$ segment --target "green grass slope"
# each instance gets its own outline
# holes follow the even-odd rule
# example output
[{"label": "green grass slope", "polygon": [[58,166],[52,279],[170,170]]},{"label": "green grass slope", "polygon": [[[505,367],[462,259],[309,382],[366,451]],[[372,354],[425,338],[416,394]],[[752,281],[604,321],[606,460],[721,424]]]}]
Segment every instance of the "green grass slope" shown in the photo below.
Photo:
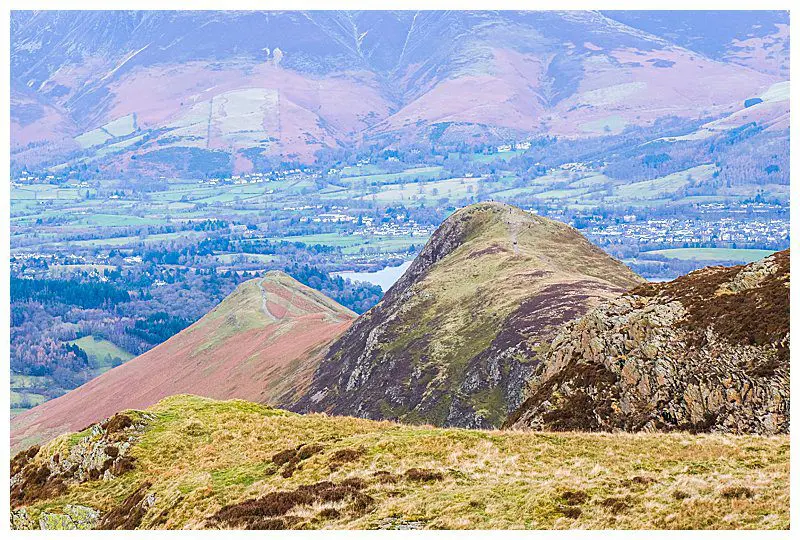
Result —
[{"label": "green grass slope", "polygon": [[482,431],[415,426],[317,414],[299,415],[240,400],[222,401],[183,395],[167,398],[145,411],[129,411],[74,435],[64,435],[38,450],[16,456],[12,462],[12,525],[17,528],[367,528],[787,528],[789,524],[789,436],[765,437],[675,433],[610,434]]},{"label": "green grass slope", "polygon": [[390,289],[378,305],[360,317],[348,331],[334,343],[316,373],[312,387],[294,409],[445,426],[496,428],[521,401],[523,388],[533,368],[529,359],[566,322],[582,315],[601,300],[612,297],[643,282],[636,274],[595,246],[569,226],[502,203],[481,203],[458,210],[441,225],[401,279]]}]

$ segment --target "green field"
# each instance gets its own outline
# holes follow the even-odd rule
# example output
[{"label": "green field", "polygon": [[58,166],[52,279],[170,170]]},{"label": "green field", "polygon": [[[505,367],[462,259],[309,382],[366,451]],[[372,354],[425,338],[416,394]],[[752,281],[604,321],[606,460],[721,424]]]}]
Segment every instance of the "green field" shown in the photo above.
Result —
[{"label": "green field", "polygon": [[122,227],[125,226],[138,226],[159,225],[165,223],[166,219],[161,219],[150,217],[142,217],[134,215],[108,214],[98,213],[96,214],[74,216],[78,218],[70,223],[74,225],[91,226]]},{"label": "green field", "polygon": [[16,389],[36,388],[45,384],[49,381],[49,377],[26,375],[12,373],[10,379],[12,387]]},{"label": "green field", "polygon": [[420,247],[427,242],[428,237],[403,235],[399,236],[372,236],[350,235],[341,235],[334,233],[297,236],[291,236],[269,239],[273,241],[301,242],[307,245],[324,245],[342,248],[342,252],[346,254],[357,254],[369,248],[376,249],[382,252],[395,252],[405,250],[412,245]]},{"label": "green field", "polygon": [[70,342],[72,344],[77,345],[86,352],[90,362],[91,367],[95,369],[98,375],[114,367],[112,360],[118,357],[123,363],[135,356],[120,348],[110,341],[90,335],[79,338]]},{"label": "green field", "polygon": [[705,261],[735,261],[745,263],[754,262],[770,255],[775,252],[770,250],[748,249],[710,248],[677,248],[675,249],[666,249],[644,252],[640,255],[656,254],[673,259]]},{"label": "green field", "polygon": [[142,243],[148,244],[201,236],[201,232],[193,231],[181,231],[181,232],[157,234],[148,235],[144,237],[136,236],[115,237],[102,239],[83,240],[70,242],[62,242],[54,243],[54,245],[69,245],[85,247],[102,246],[124,246]]},{"label": "green field", "polygon": [[114,137],[102,128],[98,128],[82,134],[73,139],[84,149],[100,145],[112,139]]},{"label": "green field", "polygon": [[706,164],[681,171],[655,179],[615,187],[614,194],[618,197],[625,200],[646,199],[655,199],[665,194],[672,194],[689,185],[691,180],[702,183],[710,179],[718,167],[712,164]]},{"label": "green field", "polygon": [[34,391],[46,387],[53,382],[47,377],[24,375],[13,373],[10,376],[10,386],[11,390],[10,397],[11,417],[42,403],[47,400],[47,397]]},{"label": "green field", "polygon": [[47,401],[47,397],[40,394],[31,392],[14,390],[12,389],[10,393],[10,401],[11,415],[12,417],[24,411]]},{"label": "green field", "polygon": [[343,178],[344,181],[352,186],[362,183],[366,185],[383,184],[393,184],[405,181],[413,181],[417,179],[434,180],[438,178],[443,167],[437,166],[422,167],[406,169],[405,171],[394,173],[383,173],[354,176]]},{"label": "green field", "polygon": [[32,185],[27,185],[23,187],[13,187],[11,190],[11,200],[29,200],[44,201],[51,200],[55,201],[60,200],[79,200],[87,190],[76,188],[62,188],[58,186],[47,184],[36,184]]},{"label": "green field", "polygon": [[444,198],[452,201],[466,197],[477,192],[478,178],[452,178],[445,180],[431,181],[423,183],[393,184],[385,186],[377,193],[361,196],[360,200],[373,200],[386,203],[392,203],[418,201],[434,202]]}]

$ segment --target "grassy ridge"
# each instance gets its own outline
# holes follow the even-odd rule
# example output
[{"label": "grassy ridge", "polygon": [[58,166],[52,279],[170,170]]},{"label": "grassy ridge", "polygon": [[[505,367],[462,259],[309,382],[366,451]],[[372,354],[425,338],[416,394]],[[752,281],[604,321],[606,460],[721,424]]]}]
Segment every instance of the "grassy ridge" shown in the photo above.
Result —
[{"label": "grassy ridge", "polygon": [[498,427],[518,403],[530,366],[525,365],[529,349],[549,340],[562,323],[585,312],[600,300],[642,282],[633,272],[595,247],[571,227],[498,202],[486,202],[459,209],[439,227],[411,266],[380,303],[334,343],[316,373],[309,392],[296,406],[299,411],[323,411],[402,421],[406,423],[485,428]]},{"label": "grassy ridge", "polygon": [[[156,498],[138,525],[144,528],[244,527],[252,517],[238,503],[253,498],[247,507],[268,515],[270,525],[312,528],[609,528],[786,528],[789,524],[789,437],[770,437],[674,434],[608,434],[513,432],[443,429],[320,415],[298,415],[243,401],[217,401],[191,396],[174,396],[149,409],[151,419],[130,450],[136,468],[118,477],[71,486],[65,494],[30,505],[27,509],[35,521],[42,511],[59,512],[68,504],[81,504],[107,513],[147,481]],[[82,435],[65,435],[45,446],[35,459],[44,460],[80,441]],[[225,521],[245,512],[245,522]],[[292,501],[277,509],[275,500]]]}]

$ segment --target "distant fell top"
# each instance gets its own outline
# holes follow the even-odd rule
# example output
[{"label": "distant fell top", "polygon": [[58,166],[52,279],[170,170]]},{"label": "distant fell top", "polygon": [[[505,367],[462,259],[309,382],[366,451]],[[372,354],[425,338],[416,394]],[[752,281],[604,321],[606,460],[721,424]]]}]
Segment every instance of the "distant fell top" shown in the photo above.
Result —
[{"label": "distant fell top", "polygon": [[282,272],[276,271],[242,283],[214,309],[186,329],[147,352],[109,371],[65,395],[29,410],[13,418],[11,429],[12,448],[21,448],[67,431],[79,429],[125,408],[147,407],[167,396],[180,393],[190,393],[223,399],[239,398],[277,405],[293,402],[304,391],[329,343],[346,329],[356,317],[355,313]]},{"label": "distant fell top", "polygon": [[471,250],[471,260],[484,255],[502,253],[518,261],[524,260],[549,271],[580,274],[605,280],[620,287],[629,288],[644,281],[624,265],[590,242],[574,228],[561,222],[537,215],[506,203],[490,201],[475,204],[459,209],[446,219],[434,233],[407,271],[391,290],[405,288],[428,272],[433,265],[460,250]]}]

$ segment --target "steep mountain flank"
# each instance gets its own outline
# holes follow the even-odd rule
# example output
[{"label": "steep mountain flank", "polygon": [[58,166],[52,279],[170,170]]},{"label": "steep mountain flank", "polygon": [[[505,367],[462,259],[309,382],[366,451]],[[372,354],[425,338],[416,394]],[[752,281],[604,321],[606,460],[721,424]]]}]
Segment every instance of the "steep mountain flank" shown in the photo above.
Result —
[{"label": "steep mountain flank", "polygon": [[714,267],[698,270],[668,283],[648,284],[601,305],[581,319],[568,324],[539,357],[541,368],[522,407],[507,419],[507,427],[553,430],[678,430],[768,434],[789,432],[789,251],[785,250],[748,266]]},{"label": "steep mountain flank", "polygon": [[378,419],[398,419],[406,422],[468,427],[497,427],[521,401],[522,389],[533,368],[534,352],[551,338],[564,323],[582,315],[601,300],[609,298],[643,282],[635,273],[597,248],[569,226],[500,203],[481,203],[457,211],[442,224],[401,279],[390,289],[379,304],[359,318],[349,331],[333,344],[315,374],[310,390],[294,408],[303,411],[320,411]]},{"label": "steep mountain flank", "polygon": [[241,398],[272,404],[293,402],[303,392],[328,344],[345,330],[356,317],[353,312],[281,272],[270,272],[266,276],[243,283],[219,305],[196,323],[152,350],[110,371],[65,395],[36,407],[12,419],[11,442],[13,448],[20,448],[65,432],[77,430],[126,408],[144,408],[169,395],[189,392],[215,398]]},{"label": "steep mountain flank", "polygon": [[183,395],[166,398],[146,411],[124,411],[109,420],[17,455],[11,462],[11,525],[13,529],[456,529],[789,528],[789,436],[699,436],[686,433],[611,434],[506,432],[441,429],[345,417],[299,415],[240,400],[221,401]]}]

